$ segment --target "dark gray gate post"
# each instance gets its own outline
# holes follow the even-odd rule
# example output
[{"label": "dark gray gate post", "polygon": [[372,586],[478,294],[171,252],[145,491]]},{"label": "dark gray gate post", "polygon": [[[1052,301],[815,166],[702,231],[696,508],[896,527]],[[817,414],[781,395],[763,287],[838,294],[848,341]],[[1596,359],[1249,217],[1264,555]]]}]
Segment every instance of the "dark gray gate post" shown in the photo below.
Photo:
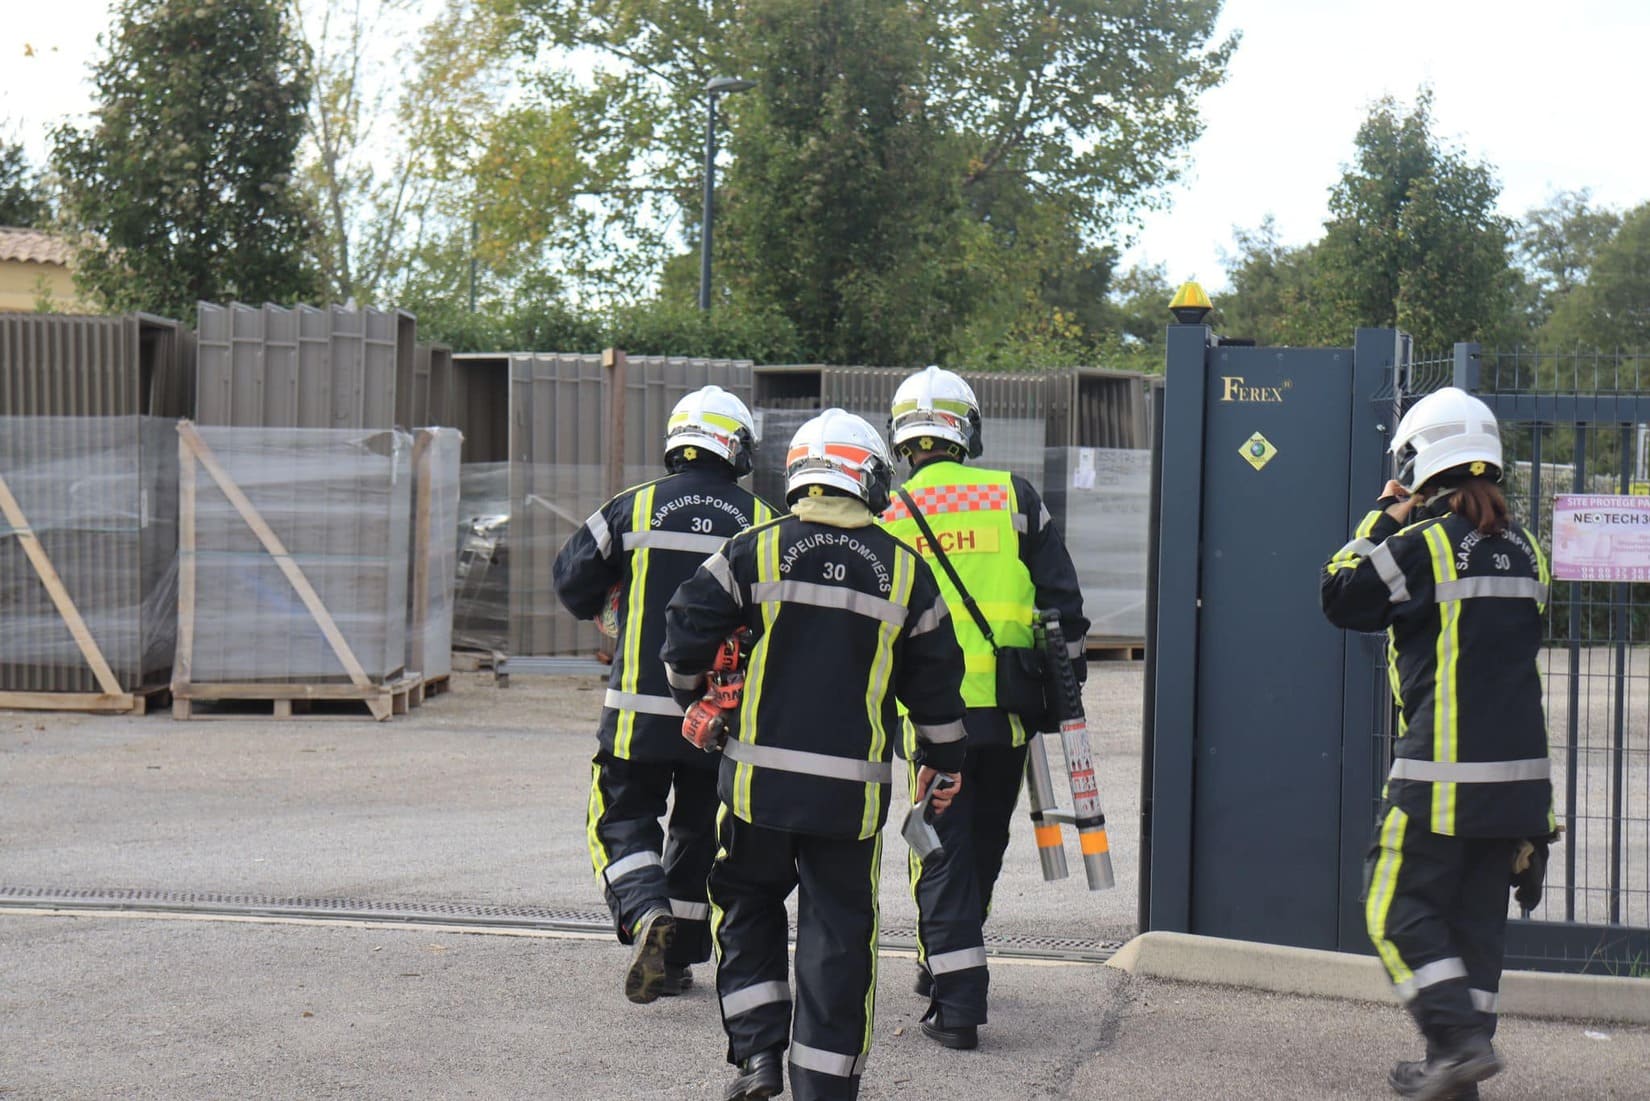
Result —
[{"label": "dark gray gate post", "polygon": [[1261,348],[1218,344],[1205,326],[1173,326],[1168,330],[1166,403],[1155,593],[1156,645],[1152,673],[1151,802],[1145,813],[1149,928],[1325,948],[1363,945],[1358,865],[1368,837],[1381,741],[1378,647],[1331,628],[1317,610],[1317,571],[1379,494],[1384,467],[1386,414],[1375,401],[1405,343],[1394,331],[1360,331],[1355,349]]},{"label": "dark gray gate post", "polygon": [[1152,799],[1143,830],[1150,836],[1150,865],[1144,878],[1150,892],[1141,909],[1149,913],[1149,928],[1182,932],[1190,930],[1193,769],[1197,652],[1197,608],[1203,460],[1203,429],[1207,358],[1214,334],[1206,325],[1172,325],[1167,329],[1160,513],[1158,517],[1157,593],[1151,594],[1149,611],[1156,616],[1153,696]]}]

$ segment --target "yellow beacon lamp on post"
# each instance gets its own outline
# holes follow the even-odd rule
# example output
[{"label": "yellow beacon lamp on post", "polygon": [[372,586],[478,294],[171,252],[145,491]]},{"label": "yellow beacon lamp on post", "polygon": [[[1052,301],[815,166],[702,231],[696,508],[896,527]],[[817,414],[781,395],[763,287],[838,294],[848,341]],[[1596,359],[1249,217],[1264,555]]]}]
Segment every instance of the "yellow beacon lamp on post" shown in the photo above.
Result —
[{"label": "yellow beacon lamp on post", "polygon": [[1169,306],[1169,310],[1179,324],[1195,325],[1201,324],[1213,308],[1211,301],[1198,283],[1194,281],[1187,281],[1181,285]]}]

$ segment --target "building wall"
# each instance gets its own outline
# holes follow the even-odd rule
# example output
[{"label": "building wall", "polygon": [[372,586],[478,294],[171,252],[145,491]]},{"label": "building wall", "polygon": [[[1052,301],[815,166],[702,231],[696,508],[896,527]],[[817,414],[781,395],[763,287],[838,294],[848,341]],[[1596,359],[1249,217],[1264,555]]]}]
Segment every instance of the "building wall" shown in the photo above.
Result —
[{"label": "building wall", "polygon": [[51,297],[50,310],[54,312],[72,312],[79,305],[71,273],[63,265],[13,260],[0,260],[0,311],[35,311],[40,302],[43,278],[45,289]]}]

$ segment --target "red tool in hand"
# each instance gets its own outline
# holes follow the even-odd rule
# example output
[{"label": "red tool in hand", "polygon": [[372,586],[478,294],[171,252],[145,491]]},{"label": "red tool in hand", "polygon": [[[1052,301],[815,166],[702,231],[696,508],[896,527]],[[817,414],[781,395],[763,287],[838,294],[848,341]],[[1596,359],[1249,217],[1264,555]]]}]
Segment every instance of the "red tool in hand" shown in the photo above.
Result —
[{"label": "red tool in hand", "polygon": [[724,745],[732,725],[732,713],[736,713],[742,701],[746,666],[751,642],[749,629],[743,629],[726,639],[718,650],[707,678],[706,695],[688,706],[683,723],[683,737],[705,752],[715,752]]}]

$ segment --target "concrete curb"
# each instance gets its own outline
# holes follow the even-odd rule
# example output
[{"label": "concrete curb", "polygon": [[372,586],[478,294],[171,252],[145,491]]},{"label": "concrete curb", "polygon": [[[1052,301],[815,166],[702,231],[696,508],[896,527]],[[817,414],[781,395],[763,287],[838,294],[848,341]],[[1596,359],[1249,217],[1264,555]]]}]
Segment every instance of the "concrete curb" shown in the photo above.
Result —
[{"label": "concrete curb", "polygon": [[[1375,957],[1158,931],[1132,938],[1106,965],[1136,975],[1170,980],[1252,988],[1293,994],[1398,1004],[1381,963]],[[1579,975],[1528,971],[1507,971],[1502,978],[1498,1011],[1505,1015],[1572,1020],[1605,1020],[1650,1025],[1650,979]]]}]

